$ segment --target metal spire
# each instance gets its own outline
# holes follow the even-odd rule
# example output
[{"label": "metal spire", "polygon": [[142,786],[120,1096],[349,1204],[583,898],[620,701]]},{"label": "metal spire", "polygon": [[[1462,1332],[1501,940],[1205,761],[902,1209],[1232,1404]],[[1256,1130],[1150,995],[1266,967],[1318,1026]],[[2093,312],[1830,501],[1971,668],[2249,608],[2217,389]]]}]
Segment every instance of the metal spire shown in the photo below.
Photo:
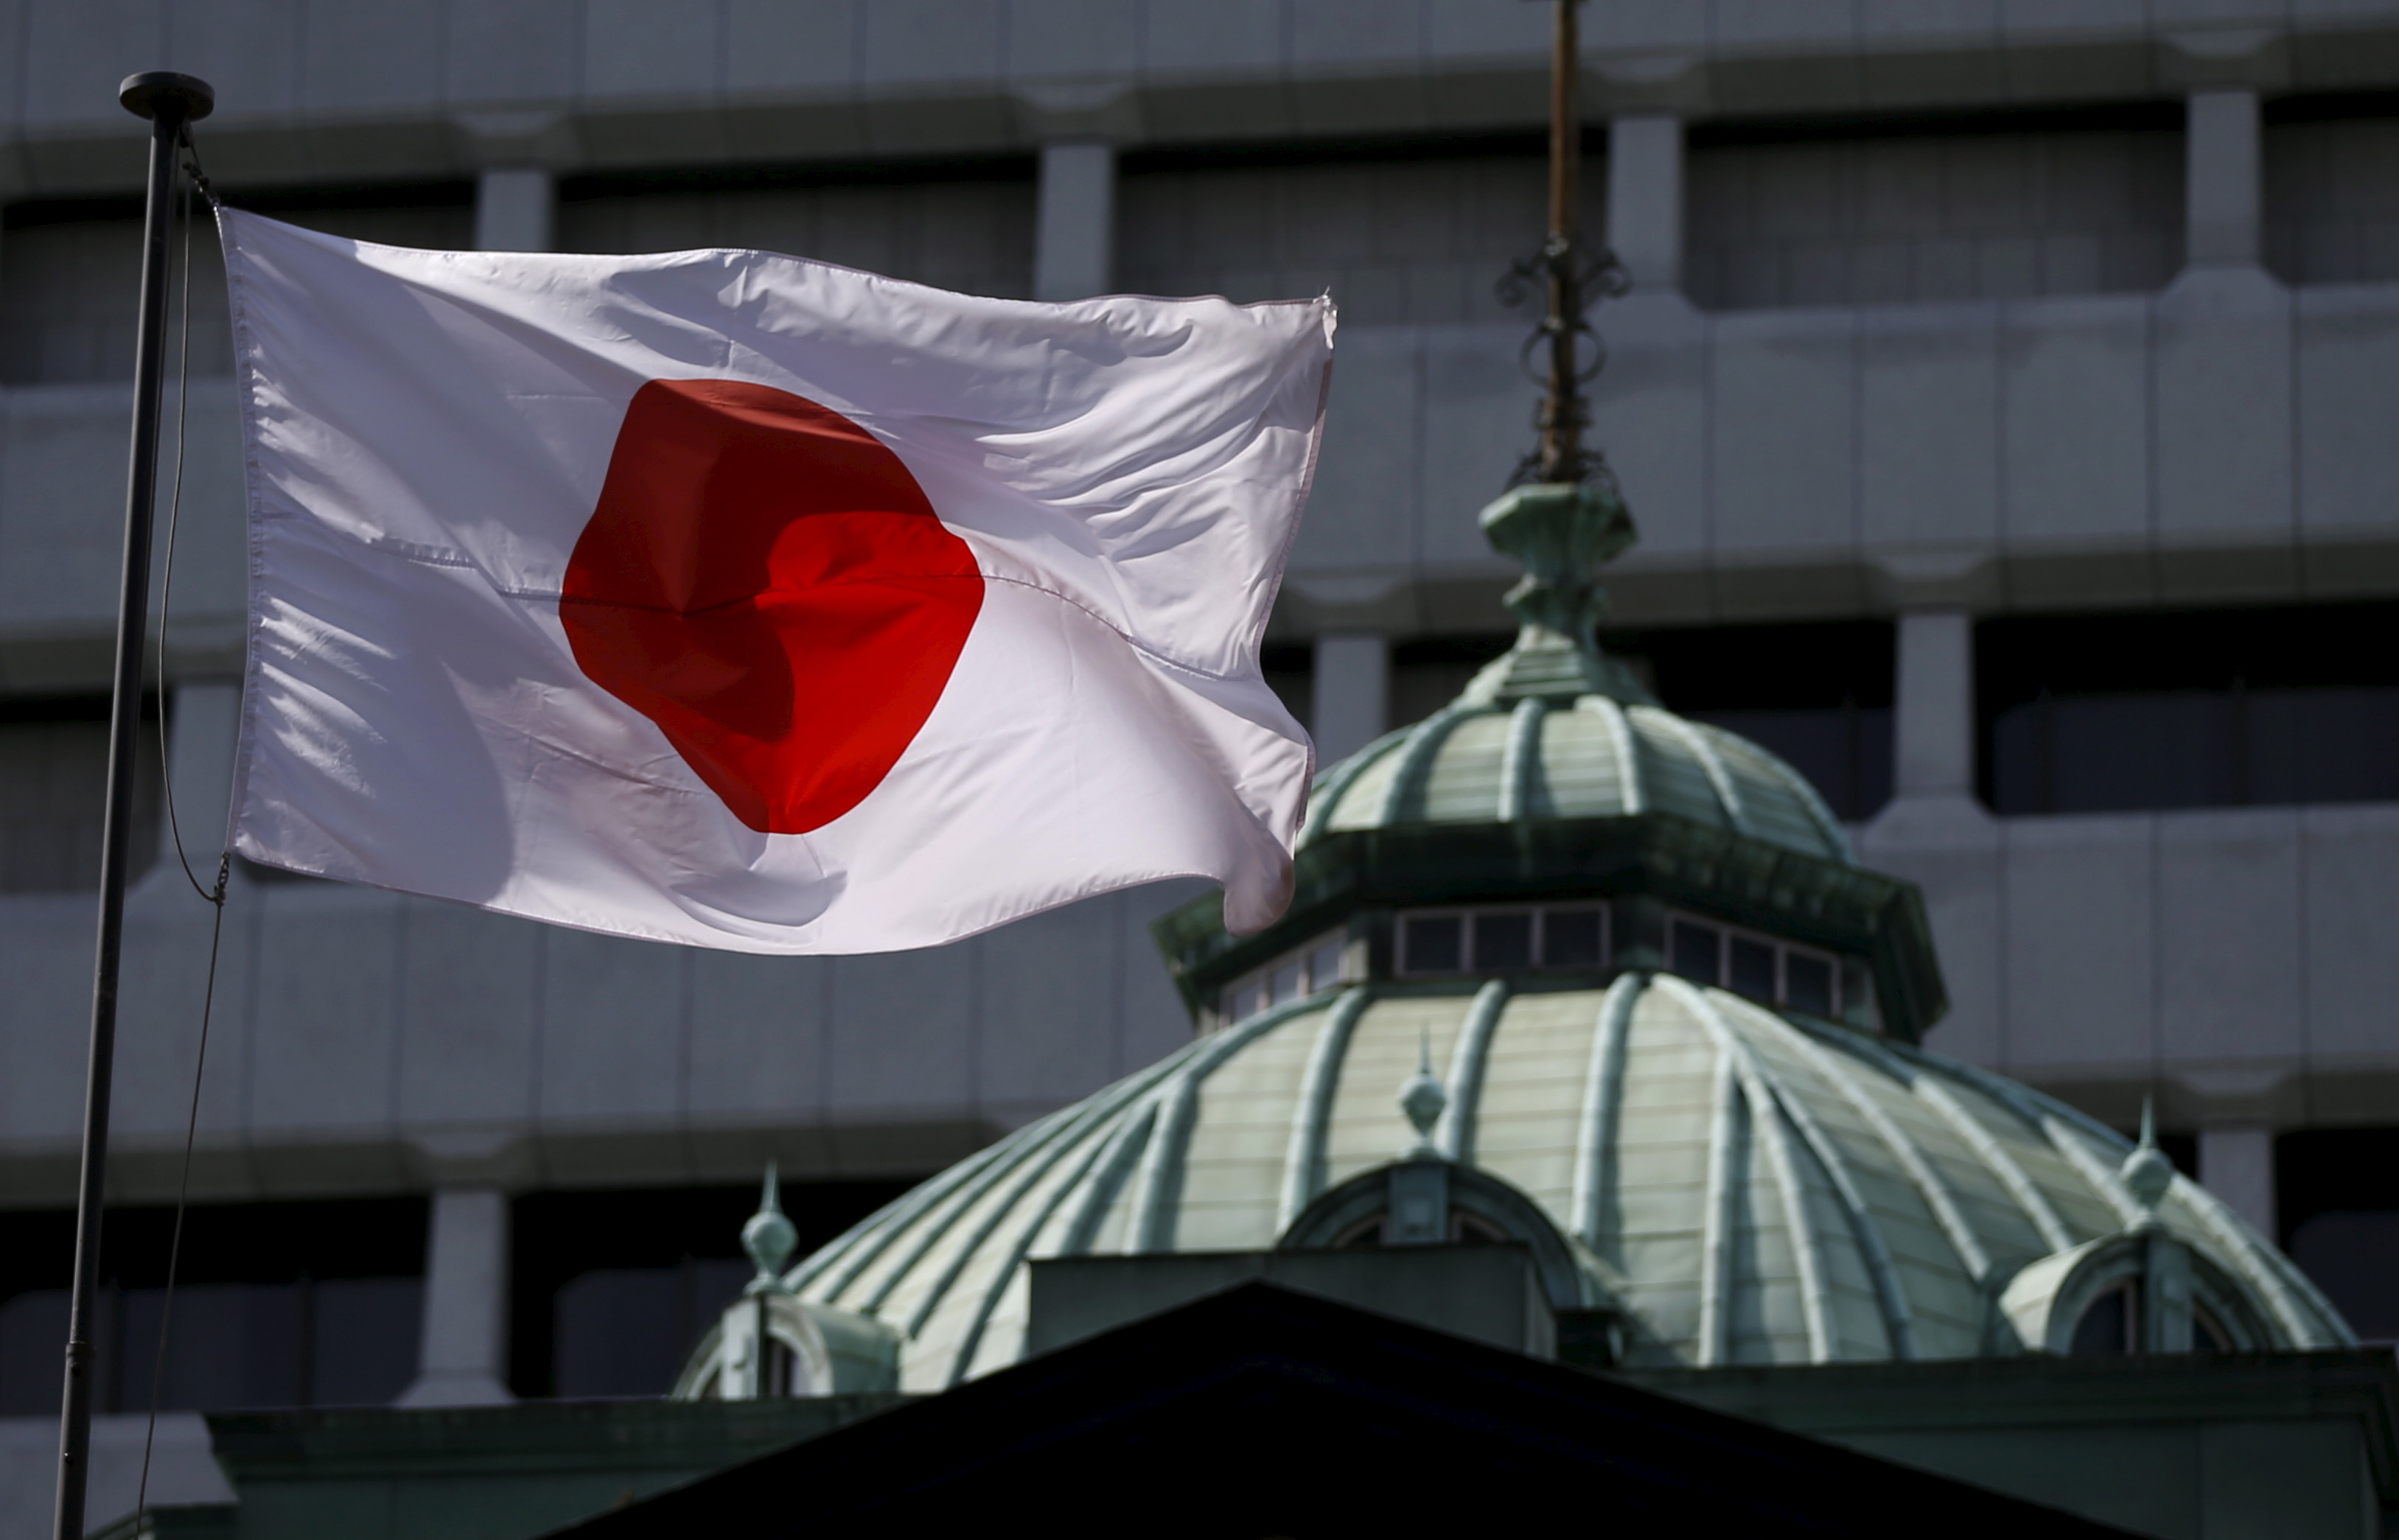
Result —
[{"label": "metal spire", "polygon": [[751,1293],[782,1290],[781,1273],[797,1243],[796,1229],[780,1209],[777,1165],[771,1161],[766,1166],[759,1210],[742,1226],[741,1241],[758,1271],[745,1291]]},{"label": "metal spire", "polygon": [[2172,1185],[2175,1174],[2172,1164],[2156,1144],[2153,1098],[2145,1094],[2139,1142],[2120,1167],[2120,1178],[2145,1212],[2140,1228],[2157,1223],[2157,1207]]},{"label": "metal spire", "polygon": [[1399,1101],[1401,1108],[1417,1135],[1408,1153],[1410,1158],[1427,1158],[1440,1154],[1431,1135],[1449,1101],[1448,1094],[1433,1072],[1430,1061],[1429,1029],[1420,1030],[1420,1060],[1416,1073],[1403,1086]]},{"label": "metal spire", "polygon": [[[1611,251],[1589,252],[1578,233],[1581,125],[1576,99],[1579,71],[1578,0],[1554,0],[1548,235],[1538,253],[1515,263],[1498,286],[1501,300],[1512,305],[1530,296],[1538,283],[1547,295],[1547,314],[1523,349],[1523,363],[1545,392],[1537,418],[1540,445],[1519,467],[1510,483],[1578,484],[1596,479],[1614,490],[1603,455],[1581,441],[1590,418],[1580,388],[1603,368],[1606,351],[1584,313],[1596,299],[1623,293],[1630,278]],[[1535,369],[1532,358],[1546,342],[1546,368]],[[1580,342],[1587,337],[1591,344],[1589,362],[1581,361]]]}]

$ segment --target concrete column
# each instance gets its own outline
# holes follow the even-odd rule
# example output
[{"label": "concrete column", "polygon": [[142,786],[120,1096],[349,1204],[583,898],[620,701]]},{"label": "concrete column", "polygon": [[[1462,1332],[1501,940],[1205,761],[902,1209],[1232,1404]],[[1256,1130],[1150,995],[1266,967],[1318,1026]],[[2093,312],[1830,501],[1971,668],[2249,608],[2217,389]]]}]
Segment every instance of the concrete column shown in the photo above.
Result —
[{"label": "concrete column", "polygon": [[1903,614],[1898,625],[1894,783],[1896,798],[1972,797],[1974,778],[1972,618],[1961,610]]},{"label": "concrete column", "polygon": [[481,175],[478,187],[475,235],[477,249],[489,251],[548,251],[554,248],[555,186],[550,171],[539,168],[512,167],[485,169]]},{"label": "concrete column", "polygon": [[2278,1243],[2277,1229],[2273,1130],[2270,1125],[2258,1122],[2202,1124],[2198,1136],[2199,1182],[2268,1241]]},{"label": "concrete column", "polygon": [[1327,634],[1315,642],[1312,687],[1314,723],[1310,725],[1321,766],[1357,751],[1389,729],[1389,646],[1386,637],[1371,634]]},{"label": "concrete column", "polygon": [[1684,132],[1681,118],[1671,114],[1620,116],[1611,122],[1608,149],[1607,243],[1631,275],[1635,290],[1678,290],[1681,282],[1684,236]]},{"label": "concrete column", "polygon": [[2255,88],[2212,88],[2194,91],[2187,101],[2187,264],[2191,267],[2254,266],[2260,263],[2262,208],[2259,100]]},{"label": "concrete column", "polygon": [[1097,140],[1072,140],[1044,144],[1040,158],[1035,261],[1035,298],[1043,301],[1067,301],[1107,293],[1113,289],[1116,155],[1114,145]]},{"label": "concrete column", "polygon": [[497,1187],[445,1187],[435,1191],[431,1207],[418,1377],[399,1400],[404,1407],[499,1404],[515,1399],[506,1386],[509,1220],[508,1196]]}]

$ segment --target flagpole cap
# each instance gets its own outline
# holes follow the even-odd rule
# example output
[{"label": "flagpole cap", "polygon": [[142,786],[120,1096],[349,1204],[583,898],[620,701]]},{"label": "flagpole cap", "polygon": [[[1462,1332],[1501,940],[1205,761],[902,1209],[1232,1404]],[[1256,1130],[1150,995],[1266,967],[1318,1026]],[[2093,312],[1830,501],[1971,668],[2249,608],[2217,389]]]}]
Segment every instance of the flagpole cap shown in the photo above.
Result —
[{"label": "flagpole cap", "polygon": [[215,100],[214,88],[200,78],[178,72],[142,72],[128,76],[120,83],[119,101],[126,109],[143,118],[156,119],[163,107],[173,111],[184,122],[196,122],[211,115]]}]

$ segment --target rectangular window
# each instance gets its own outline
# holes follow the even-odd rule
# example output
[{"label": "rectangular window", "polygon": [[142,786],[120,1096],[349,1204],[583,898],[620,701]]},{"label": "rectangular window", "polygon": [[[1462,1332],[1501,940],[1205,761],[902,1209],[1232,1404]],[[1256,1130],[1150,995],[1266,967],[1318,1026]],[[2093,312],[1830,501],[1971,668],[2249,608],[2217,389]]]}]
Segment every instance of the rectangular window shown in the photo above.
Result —
[{"label": "rectangular window", "polygon": [[1777,999],[1777,955],[1775,947],[1745,936],[1734,935],[1728,939],[1729,986],[1734,992],[1769,1004]]},{"label": "rectangular window", "polygon": [[1310,988],[1316,992],[1330,988],[1341,981],[1343,974],[1342,960],[1344,942],[1340,936],[1336,935],[1321,941],[1308,954],[1308,966]]},{"label": "rectangular window", "polygon": [[1343,979],[1346,939],[1337,930],[1284,954],[1226,985],[1219,994],[1219,1013],[1225,1022],[1242,1020],[1272,1006],[1283,1004],[1337,987]]},{"label": "rectangular window", "polygon": [[1532,965],[1534,916],[1530,912],[1480,912],[1473,917],[1473,965],[1481,971],[1523,969]]},{"label": "rectangular window", "polygon": [[1463,944],[1464,916],[1451,915],[1417,915],[1406,917],[1402,927],[1401,969],[1404,973],[1422,974],[1460,972],[1466,966]]},{"label": "rectangular window", "polygon": [[[194,1205],[185,1220],[160,1404],[169,1409],[239,1410],[243,1408],[387,1404],[408,1386],[417,1370],[427,1208],[422,1198]],[[69,1292],[75,1215],[63,1210],[0,1215],[0,1415],[55,1415]],[[104,1232],[95,1329],[94,1396],[99,1412],[134,1412],[147,1406],[158,1350],[173,1214],[169,1208],[112,1209]]]},{"label": "rectangular window", "polygon": [[1699,982],[1714,985],[1721,981],[1721,932],[1715,928],[1676,918],[1670,923],[1669,966],[1674,972]]},{"label": "rectangular window", "polygon": [[1701,983],[1722,986],[1757,1002],[1827,1018],[1837,1017],[1839,1006],[1838,966],[1834,957],[1762,936],[1674,915],[1668,925],[1668,966],[1672,972]]},{"label": "rectangular window", "polygon": [[1832,1017],[1835,1013],[1835,969],[1831,960],[1796,952],[1785,952],[1783,1002],[1795,1010],[1822,1017]]},{"label": "rectangular window", "polygon": [[1606,912],[1600,908],[1561,909],[1545,910],[1542,914],[1541,962],[1544,967],[1562,970],[1596,969],[1605,965],[1604,939]]},{"label": "rectangular window", "polygon": [[1995,812],[2007,816],[2399,800],[2399,604],[2387,601],[2125,615],[2011,618],[1982,623],[1975,637],[1982,794]]},{"label": "rectangular window", "polygon": [[[111,703],[105,695],[20,698],[0,702],[0,892],[60,892],[95,890],[99,885]],[[162,780],[157,751],[157,696],[142,700],[142,730],[137,740],[129,879],[147,871],[158,849]]]},{"label": "rectangular window", "polygon": [[1409,913],[1400,917],[1398,972],[1414,977],[1466,972],[1512,972],[1538,968],[1565,971],[1600,969],[1606,962],[1606,906],[1583,902],[1571,905]]}]

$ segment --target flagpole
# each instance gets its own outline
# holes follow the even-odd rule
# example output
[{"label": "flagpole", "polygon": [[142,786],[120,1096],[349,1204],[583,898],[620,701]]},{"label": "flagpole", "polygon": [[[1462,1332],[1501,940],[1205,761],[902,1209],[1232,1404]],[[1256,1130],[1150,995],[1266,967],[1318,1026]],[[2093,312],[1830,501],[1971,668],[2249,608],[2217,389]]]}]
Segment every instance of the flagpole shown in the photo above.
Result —
[{"label": "flagpole", "polygon": [[71,1309],[66,1354],[54,1540],[83,1540],[89,1466],[93,1355],[91,1334],[97,1290],[124,910],[140,714],[161,399],[168,259],[177,153],[187,125],[210,115],[214,90],[197,77],[165,71],[130,75],[120,85],[119,101],[128,110],[151,120],[126,528],[114,678],[99,919]]}]

